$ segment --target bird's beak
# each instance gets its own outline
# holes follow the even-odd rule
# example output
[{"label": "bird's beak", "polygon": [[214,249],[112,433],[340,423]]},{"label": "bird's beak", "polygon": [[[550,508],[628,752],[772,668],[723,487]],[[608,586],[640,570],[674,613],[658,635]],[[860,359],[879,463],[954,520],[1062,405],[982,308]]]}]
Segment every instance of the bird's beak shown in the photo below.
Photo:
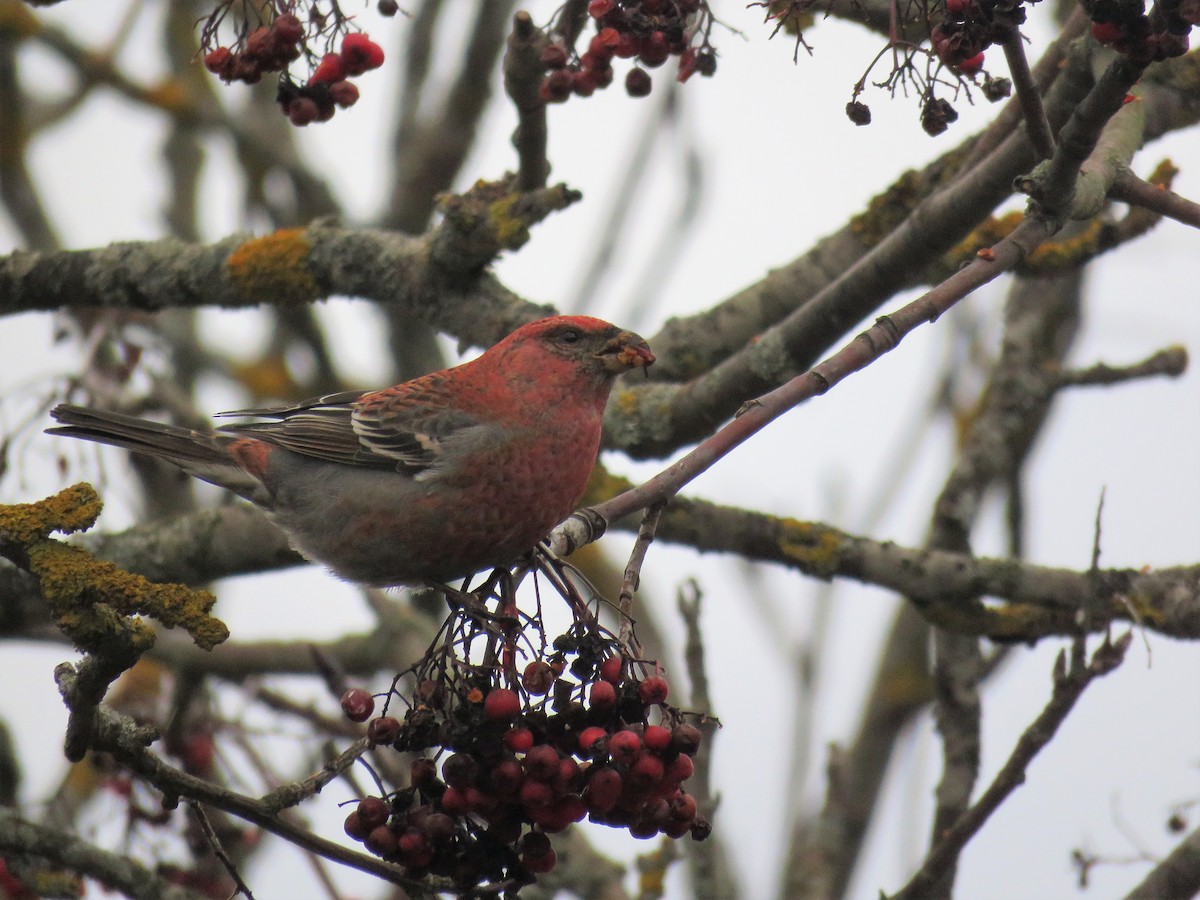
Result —
[{"label": "bird's beak", "polygon": [[595,356],[602,361],[606,370],[618,374],[633,368],[641,368],[645,370],[655,362],[655,357],[645,340],[635,333],[623,331],[610,340]]}]

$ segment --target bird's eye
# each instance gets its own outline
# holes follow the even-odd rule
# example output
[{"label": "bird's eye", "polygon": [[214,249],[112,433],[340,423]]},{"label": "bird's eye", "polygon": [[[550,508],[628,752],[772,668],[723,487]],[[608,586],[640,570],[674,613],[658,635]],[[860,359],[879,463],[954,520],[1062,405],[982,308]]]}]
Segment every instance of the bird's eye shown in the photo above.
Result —
[{"label": "bird's eye", "polygon": [[560,333],[559,340],[566,344],[573,344],[578,342],[581,338],[580,332],[573,330],[567,330]]}]

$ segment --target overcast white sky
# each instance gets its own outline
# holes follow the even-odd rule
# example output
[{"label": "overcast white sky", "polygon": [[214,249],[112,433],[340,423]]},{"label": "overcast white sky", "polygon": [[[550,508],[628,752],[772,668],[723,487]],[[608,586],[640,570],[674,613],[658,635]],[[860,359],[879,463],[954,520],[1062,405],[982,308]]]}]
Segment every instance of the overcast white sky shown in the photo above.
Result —
[{"label": "overcast white sky", "polygon": [[[842,114],[851,86],[878,48],[878,39],[850,26],[825,22],[809,35],[817,53],[793,66],[787,40],[768,42],[759,11],[723,2],[718,13],[742,34],[716,31],[721,69],[714,80],[693,79],[682,92],[680,133],[703,160],[703,193],[680,266],[646,307],[631,308],[662,231],[682,200],[685,144],[660,141],[619,242],[615,268],[588,310],[652,335],[668,316],[704,308],[789,260],[839,225],[905,168],[922,165],[986,120],[993,110],[966,108],[947,136],[930,140],[917,125],[915,103],[868,93],[876,124],[855,129]],[[1168,852],[1174,841],[1163,826],[1173,804],[1200,797],[1200,719],[1194,686],[1200,681],[1197,647],[1148,636],[1149,650],[1137,639],[1123,669],[1091,688],[1052,746],[1032,765],[1028,780],[963,855],[958,896],[969,900],[1074,896],[1069,854],[1074,846],[1115,857]],[[808,640],[819,584],[773,569],[758,573],[765,600],[748,601],[742,569],[732,560],[655,545],[647,562],[644,593],[669,612],[677,585],[693,576],[704,586],[715,709],[725,726],[717,742],[716,779],[723,801],[715,824],[730,843],[749,898],[769,897],[782,855],[785,807],[819,801],[827,743],[852,736],[861,691],[872,675],[878,640],[896,601],[885,592],[838,584],[814,724],[812,778],[800,800],[784,796],[795,693],[784,652]],[[1095,503],[1105,488],[1103,566],[1164,566],[1195,561],[1200,548],[1200,377],[1192,370],[1184,378],[1064,394],[1036,451],[1027,486],[1029,558],[1038,562],[1084,568],[1090,559]],[[925,411],[944,353],[947,318],[909,338],[897,352],[775,425],[689,486],[688,495],[855,528],[895,471],[898,440]],[[37,140],[33,171],[67,247],[161,236],[160,131],[152,119],[99,91],[77,116]],[[537,228],[529,245],[496,266],[506,284],[531,300],[570,306],[638,133],[657,98],[635,104],[616,88],[550,111],[552,176],[584,191],[584,201]],[[1200,235],[1169,221],[1141,241],[1092,266],[1086,318],[1073,361],[1131,363],[1173,342],[1200,350],[1196,265]],[[362,628],[369,620],[355,592],[313,568],[220,584],[220,613],[238,638],[305,636]],[[902,745],[853,896],[867,899],[898,888],[923,852],[941,753],[925,719]],[[360,106],[299,137],[355,216],[371,217],[381,203],[392,68],[363,77]],[[0,693],[0,715],[16,726],[31,799],[55,785],[64,716],[50,677],[63,649],[4,645],[0,682],[23,688]],[[0,402],[0,432],[13,427],[32,402],[79,362],[70,348],[51,349],[51,322],[43,316],[20,316],[0,325],[0,390],[14,395]],[[1051,663],[1061,644],[1018,651],[984,693],[984,780],[990,778],[1048,695]],[[944,423],[930,430],[893,506],[872,536],[919,544],[951,452],[952,433]],[[381,344],[365,304],[337,300],[322,306],[322,318],[355,349],[338,358],[350,378],[369,384],[382,377]],[[49,462],[62,449],[47,438],[31,438],[34,453],[0,482],[4,502],[37,498],[68,483]],[[240,228],[227,148],[218,148],[206,169],[204,223],[209,238]],[[511,109],[497,104],[461,183],[512,169]],[[1144,175],[1166,154],[1184,164],[1177,190],[1200,198],[1200,137],[1195,133],[1149,147],[1134,165]],[[292,896],[280,871],[306,878],[290,850],[276,846],[246,874],[258,898]],[[69,1],[46,13],[82,33],[111,34],[120,5]],[[253,313],[213,313],[203,319],[210,334],[249,351],[262,336]],[[1146,864],[1096,869],[1088,896],[1119,895],[1144,875]],[[594,826],[589,833],[625,859],[647,848],[627,836]],[[63,82],[56,67],[36,48],[21,56],[51,91]],[[133,510],[111,489],[102,528],[118,529],[132,522]],[[966,301],[981,318],[996,320],[1003,289],[991,287]],[[1004,545],[994,512],[977,533],[977,553],[998,553]],[[368,28],[388,48],[396,47],[406,22],[400,17]],[[330,837],[341,833],[332,792],[319,827]],[[133,68],[151,72],[161,62],[134,41]],[[610,458],[622,472],[650,474],[660,467]],[[358,875],[341,873],[360,897],[378,893]],[[0,252],[15,246],[15,231],[0,220]],[[105,456],[113,486],[121,484],[119,456]],[[449,8],[464,22],[474,3],[450,0]],[[622,560],[627,538],[614,534],[605,543]],[[557,4],[539,1],[529,6],[542,22]],[[1033,56],[1045,45],[1045,31],[1033,23]],[[676,872],[671,897],[689,896]],[[212,409],[229,408],[214,392]]]}]

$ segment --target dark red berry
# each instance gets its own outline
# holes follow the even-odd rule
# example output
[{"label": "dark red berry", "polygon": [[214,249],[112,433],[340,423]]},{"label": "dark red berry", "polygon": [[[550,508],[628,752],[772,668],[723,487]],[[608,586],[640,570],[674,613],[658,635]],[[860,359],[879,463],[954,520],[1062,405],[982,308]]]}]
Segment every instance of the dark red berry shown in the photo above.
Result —
[{"label": "dark red berry", "polygon": [[629,768],[627,779],[638,789],[653,788],[662,780],[665,770],[663,763],[657,756],[647,753],[642,753]]},{"label": "dark red berry", "polygon": [[423,756],[413,760],[410,769],[410,781],[413,786],[419,788],[431,785],[437,778],[436,762]]},{"label": "dark red berry", "polygon": [[520,727],[511,729],[505,733],[503,741],[507,749],[515,753],[527,753],[534,745],[534,737],[532,732],[527,728]]},{"label": "dark red berry", "polygon": [[535,660],[527,664],[522,675],[522,685],[531,695],[540,696],[546,694],[552,686],[557,677],[552,667],[546,662],[542,660]]},{"label": "dark red berry", "polygon": [[945,0],[946,12],[952,16],[959,17],[966,11],[969,5],[969,0]]},{"label": "dark red berry", "polygon": [[338,106],[342,108],[348,108],[352,106],[358,101],[360,94],[358,87],[349,81],[343,80],[330,84],[329,91],[330,99]]},{"label": "dark red berry", "polygon": [[541,60],[546,69],[560,69],[567,65],[569,57],[566,47],[557,41],[546,45],[541,54]]},{"label": "dark red berry", "polygon": [[[348,719],[355,722],[365,722],[373,713],[375,704],[373,696],[367,691],[361,688],[351,688],[344,693],[341,698],[341,708]],[[309,121],[315,120],[317,111],[315,103],[308,98],[300,98],[293,102],[289,115],[299,105],[307,101],[312,107],[312,117]]]},{"label": "dark red berry", "polygon": [[386,825],[380,825],[370,831],[365,841],[367,848],[377,855],[384,856],[393,853],[397,850],[398,842],[396,834]]},{"label": "dark red berry", "polygon": [[671,733],[671,746],[675,751],[690,756],[695,754],[699,749],[702,739],[701,731],[693,725],[684,723],[676,726]]},{"label": "dark red berry", "polygon": [[380,14],[386,17],[394,17],[399,10],[399,6],[396,0],[378,0],[377,7]]},{"label": "dark red berry", "polygon": [[[544,874],[553,870],[557,862],[557,857],[554,850],[550,850],[543,854],[521,854],[521,865],[529,872],[535,874]],[[600,0],[593,0],[593,4],[598,1]]]},{"label": "dark red berry", "polygon": [[658,675],[654,675],[647,678],[638,685],[639,696],[643,703],[649,706],[661,704],[666,701],[669,691],[669,687],[666,679]]},{"label": "dark red berry", "polygon": [[521,713],[521,701],[516,692],[505,688],[496,688],[491,691],[484,700],[484,713],[489,720],[495,722],[505,722],[513,720]]},{"label": "dark red berry", "polygon": [[447,758],[442,764],[442,776],[447,784],[460,790],[465,790],[474,780],[478,771],[478,764],[473,757],[465,753],[455,753]]},{"label": "dark red berry", "polygon": [[649,749],[660,753],[667,750],[670,747],[672,738],[671,731],[664,727],[659,725],[649,725],[644,730],[642,737],[644,745]]},{"label": "dark red berry", "polygon": [[297,44],[304,36],[306,30],[298,17],[290,13],[278,16],[272,23],[271,28],[279,40],[287,44]]},{"label": "dark red berry", "polygon": [[638,54],[640,62],[647,67],[654,68],[664,63],[670,54],[669,42],[662,31],[652,31],[641,40]]},{"label": "dark red berry", "polygon": [[591,708],[603,710],[612,708],[616,704],[617,698],[616,688],[609,681],[597,681],[590,686],[589,699]]},{"label": "dark red berry", "polygon": [[546,806],[554,799],[553,789],[546,783],[534,780],[527,780],[520,786],[519,797],[521,804],[525,809],[530,810]]},{"label": "dark red berry", "polygon": [[582,796],[587,807],[590,812],[608,812],[618,803],[623,787],[623,780],[619,772],[609,767],[592,768],[589,774],[588,780]]},{"label": "dark red berry", "polygon": [[359,841],[364,841],[369,833],[369,829],[364,826],[357,811],[352,811],[346,818],[344,822],[344,830],[347,835],[353,839]]},{"label": "dark red berry", "polygon": [[619,656],[611,656],[604,659],[599,666],[599,676],[602,680],[610,683],[614,685],[619,685],[622,680],[623,659]]},{"label": "dark red berry", "polygon": [[372,720],[368,726],[367,735],[371,742],[377,744],[389,744],[395,741],[401,730],[401,723],[394,716],[381,716]]},{"label": "dark red berry", "polygon": [[652,84],[651,78],[645,70],[635,67],[628,72],[626,76],[625,83],[627,93],[633,97],[642,97],[647,96],[651,92]]},{"label": "dark red berry", "polygon": [[694,764],[690,757],[681,754],[669,762],[665,767],[663,779],[666,783],[677,785],[690,778],[694,771]]},{"label": "dark red berry", "polygon": [[448,787],[443,793],[440,799],[440,803],[442,811],[449,816],[456,817],[462,816],[468,812],[468,806],[466,797],[464,792],[454,787]]},{"label": "dark red berry", "polygon": [[628,730],[622,730],[608,738],[607,747],[609,756],[616,761],[628,763],[634,760],[641,749],[641,740],[637,734]]},{"label": "dark red berry", "polygon": [[490,782],[493,790],[500,798],[510,798],[516,795],[524,779],[524,775],[521,764],[516,759],[507,759],[495,764],[490,773]]},{"label": "dark red berry", "polygon": [[557,775],[560,757],[557,750],[549,744],[542,744],[532,748],[526,755],[523,762],[524,768],[529,777],[542,781],[548,781]]},{"label": "dark red berry", "polygon": [[387,822],[391,812],[389,804],[381,797],[370,796],[360,800],[357,809],[359,821],[368,831]]},{"label": "dark red berry", "polygon": [[1094,39],[1103,44],[1111,44],[1121,39],[1124,35],[1124,29],[1120,26],[1114,23],[1092,23],[1091,30]]},{"label": "dark red berry", "polygon": [[640,41],[636,36],[629,32],[621,32],[619,41],[614,49],[616,57],[624,59],[631,58],[638,54],[640,47]]}]

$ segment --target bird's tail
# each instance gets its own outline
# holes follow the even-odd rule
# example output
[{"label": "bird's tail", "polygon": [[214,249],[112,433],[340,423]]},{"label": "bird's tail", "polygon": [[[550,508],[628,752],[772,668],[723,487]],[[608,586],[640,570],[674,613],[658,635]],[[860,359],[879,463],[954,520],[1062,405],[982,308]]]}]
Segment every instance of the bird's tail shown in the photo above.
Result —
[{"label": "bird's tail", "polygon": [[62,403],[49,413],[61,426],[47,429],[47,433],[78,438],[111,445],[164,460],[178,466],[190,475],[231,490],[252,500],[263,490],[261,482],[242,468],[227,450],[232,439],[214,433],[165,424],[112,412]]}]

